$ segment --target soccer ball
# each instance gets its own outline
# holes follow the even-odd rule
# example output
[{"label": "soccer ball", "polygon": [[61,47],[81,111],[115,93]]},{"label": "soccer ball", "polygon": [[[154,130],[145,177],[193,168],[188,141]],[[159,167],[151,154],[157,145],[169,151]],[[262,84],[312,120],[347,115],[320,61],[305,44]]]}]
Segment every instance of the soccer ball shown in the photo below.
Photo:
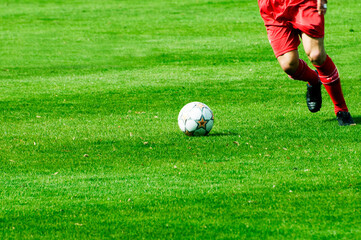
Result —
[{"label": "soccer ball", "polygon": [[203,103],[199,102],[192,102],[185,105],[181,110],[178,116],[178,124],[180,128],[186,135],[191,136],[203,136],[208,134],[211,130],[213,126],[214,122],[214,116],[211,110],[208,106]]}]

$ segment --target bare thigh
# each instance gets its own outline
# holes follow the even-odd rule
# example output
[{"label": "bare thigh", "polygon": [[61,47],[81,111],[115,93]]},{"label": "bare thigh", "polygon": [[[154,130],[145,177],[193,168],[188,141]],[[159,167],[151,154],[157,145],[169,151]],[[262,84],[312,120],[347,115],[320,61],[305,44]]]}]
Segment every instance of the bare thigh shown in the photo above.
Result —
[{"label": "bare thigh", "polygon": [[327,54],[326,53],[324,45],[324,38],[315,38],[311,37],[304,33],[302,33],[302,41],[304,48],[305,51],[309,59],[312,63],[314,65],[318,66],[323,64],[326,59]]}]

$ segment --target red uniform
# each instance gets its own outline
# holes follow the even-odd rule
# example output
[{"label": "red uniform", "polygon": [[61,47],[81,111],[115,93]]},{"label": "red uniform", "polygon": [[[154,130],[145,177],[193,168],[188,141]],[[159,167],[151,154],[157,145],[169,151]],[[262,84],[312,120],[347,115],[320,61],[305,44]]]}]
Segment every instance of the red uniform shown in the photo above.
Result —
[{"label": "red uniform", "polygon": [[318,14],[317,7],[317,0],[258,0],[261,15],[264,21],[266,27],[269,40],[276,56],[276,58],[292,50],[297,50],[300,43],[299,34],[302,32],[314,38],[322,38],[324,35],[324,16]]},{"label": "red uniform", "polygon": [[[324,35],[324,17],[317,7],[318,0],[258,0],[261,15],[264,21],[270,43],[277,58],[287,53],[298,49],[300,42],[300,34],[304,33],[313,38],[317,39],[313,42],[322,43]],[[334,104],[336,114],[340,125],[353,125],[354,123],[346,105],[342,92],[339,75],[336,67],[330,57],[326,55],[326,59],[319,65],[315,65],[316,61],[312,62],[317,69],[317,73],[307,66],[307,63],[297,57],[299,63],[295,72],[289,75],[292,79],[304,81],[308,82],[310,86],[307,91],[308,96],[312,96],[306,99],[310,112],[316,112],[320,110],[322,101],[320,88],[315,88],[319,92],[313,92],[309,89],[319,86],[319,81],[321,81],[331,98]],[[290,61],[296,59],[288,59],[291,55],[287,55],[284,59]],[[324,3],[323,10],[327,8]],[[323,57],[321,54],[316,56]]]}]

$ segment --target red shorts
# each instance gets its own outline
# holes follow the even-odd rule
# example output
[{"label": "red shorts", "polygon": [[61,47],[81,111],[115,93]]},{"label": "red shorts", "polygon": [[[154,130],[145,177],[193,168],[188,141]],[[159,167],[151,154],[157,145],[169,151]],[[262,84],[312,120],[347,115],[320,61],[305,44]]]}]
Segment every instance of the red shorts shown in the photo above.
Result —
[{"label": "red shorts", "polygon": [[264,21],[267,31],[268,37],[276,57],[278,57],[292,50],[297,50],[300,43],[299,36],[301,32],[306,34],[314,38],[323,38],[324,34],[324,16],[318,14],[317,7],[317,0],[258,0],[261,15]]}]

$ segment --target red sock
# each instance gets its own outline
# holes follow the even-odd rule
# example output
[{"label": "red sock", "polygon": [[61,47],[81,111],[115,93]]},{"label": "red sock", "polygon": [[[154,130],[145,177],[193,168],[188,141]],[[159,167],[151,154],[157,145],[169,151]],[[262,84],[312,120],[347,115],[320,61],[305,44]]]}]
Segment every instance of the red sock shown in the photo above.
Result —
[{"label": "red sock", "polygon": [[315,71],[308,67],[307,63],[301,59],[299,59],[299,66],[295,73],[289,76],[291,79],[305,81],[309,83],[310,85],[314,85],[318,84],[319,80],[318,74]]},{"label": "red sock", "polygon": [[324,63],[320,66],[315,66],[318,72],[320,79],[331,98],[332,102],[334,103],[335,113],[339,112],[340,111],[344,111],[348,112],[348,109],[345,102],[341,87],[341,84],[337,68],[336,67],[332,60],[328,55]]}]

